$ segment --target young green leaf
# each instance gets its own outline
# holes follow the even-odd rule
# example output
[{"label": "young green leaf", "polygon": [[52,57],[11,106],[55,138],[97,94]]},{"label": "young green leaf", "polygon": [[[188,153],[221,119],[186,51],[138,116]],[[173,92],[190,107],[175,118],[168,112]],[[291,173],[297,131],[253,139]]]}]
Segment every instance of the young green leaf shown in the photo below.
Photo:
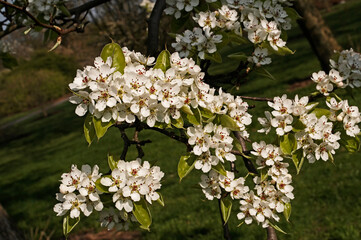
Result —
[{"label": "young green leaf", "polygon": [[164,207],[165,205],[163,198],[164,197],[160,194],[162,193],[158,193],[159,197],[157,200],[157,201],[160,205]]},{"label": "young green leaf", "polygon": [[88,114],[85,119],[84,122],[84,127],[83,125],[84,130],[84,134],[85,138],[89,145],[90,146],[95,137],[95,131],[93,123],[92,116],[91,114]]},{"label": "young green leaf", "polygon": [[298,119],[297,120],[296,119],[292,125],[293,129],[291,129],[295,132],[298,132],[303,130],[307,127]]},{"label": "young green leaf", "polygon": [[186,114],[193,115],[194,115],[190,107],[191,106],[185,105],[183,105],[180,110],[184,113]]},{"label": "young green leaf", "polygon": [[239,131],[239,127],[235,121],[234,120],[234,119],[227,115],[219,115],[220,124],[224,127],[226,127],[231,130],[234,131]]},{"label": "young green leaf", "polygon": [[177,118],[179,119],[173,119],[172,117],[171,122],[171,124],[177,128],[178,128],[182,129],[184,125],[184,122],[182,117]]},{"label": "young green leaf", "polygon": [[112,126],[115,122],[116,121],[112,120],[108,122],[102,122],[101,119],[99,119],[95,117],[93,117],[93,123],[96,135],[98,139],[98,140],[104,136],[108,129],[108,128]]},{"label": "young green leaf", "polygon": [[232,201],[228,198],[222,198],[220,202],[222,215],[223,221],[224,219],[224,224],[226,224],[227,223],[231,213],[232,207]]},{"label": "young green leaf", "polygon": [[195,126],[200,125],[202,122],[202,118],[199,108],[191,108],[193,115],[187,114],[186,117],[187,121]]},{"label": "young green leaf", "polygon": [[242,61],[242,62],[246,62],[248,61],[248,57],[245,53],[241,52],[237,53],[234,53],[227,56],[229,58]]},{"label": "young green leaf", "polygon": [[125,62],[125,58],[121,46],[116,43],[112,42],[104,46],[101,53],[101,57],[105,63],[108,57],[111,57],[112,59],[112,67],[116,68],[115,69],[123,74],[126,63]]},{"label": "young green leaf", "polygon": [[284,213],[283,211],[286,221],[289,222],[289,220],[291,213],[291,203],[285,203],[284,206]]},{"label": "young green leaf", "polygon": [[154,69],[160,69],[164,72],[165,72],[171,67],[170,62],[170,57],[171,55],[169,51],[168,50],[164,50],[158,55]]},{"label": "young green leaf", "polygon": [[297,146],[297,142],[295,136],[291,133],[281,136],[280,141],[280,145],[281,151],[285,154],[291,154],[295,149],[296,151]]},{"label": "young green leaf", "polygon": [[106,186],[102,185],[100,181],[101,181],[101,178],[112,178],[111,175],[104,175],[95,182],[96,188],[97,189],[102,192],[105,193],[109,193],[108,188]]},{"label": "young green leaf", "polygon": [[357,136],[355,137],[343,136],[340,141],[340,144],[345,147],[348,152],[352,153],[356,152],[360,150],[360,140]]},{"label": "young green leaf", "polygon": [[222,58],[221,54],[217,51],[217,52],[211,54],[205,53],[205,59],[207,59],[213,61],[217,63],[222,63]]},{"label": "young green leaf", "polygon": [[149,231],[149,228],[152,222],[152,217],[146,202],[143,198],[141,200],[137,202],[133,202],[133,211],[132,211],[134,215],[137,220],[141,225],[140,227]]},{"label": "young green leaf", "polygon": [[69,234],[75,227],[79,222],[80,221],[80,217],[77,218],[75,223],[71,224],[70,221],[69,216],[65,216],[67,217],[64,217],[63,222],[63,233],[66,238],[67,238]]},{"label": "young green leaf", "polygon": [[113,155],[109,155],[108,153],[108,164],[110,169],[112,170],[116,168],[117,168],[117,162],[114,157]]},{"label": "young green leaf", "polygon": [[270,221],[269,223],[271,226],[272,227],[276,230],[284,234],[288,234],[286,232],[282,230],[279,226],[276,225],[271,223]]},{"label": "young green leaf", "polygon": [[196,158],[198,158],[193,154],[188,154],[186,155],[181,157],[178,164],[178,175],[180,179],[180,181],[191,172],[191,171],[194,167]]},{"label": "young green leaf", "polygon": [[311,113],[315,114],[317,118],[319,118],[325,115],[327,117],[329,117],[331,113],[329,110],[321,108],[315,108]]},{"label": "young green leaf", "polygon": [[293,152],[292,157],[292,159],[297,171],[297,173],[298,175],[300,171],[304,161],[303,151],[302,147],[301,149],[299,149]]},{"label": "young green leaf", "polygon": [[211,168],[220,174],[224,176],[227,176],[227,173],[225,169],[223,164],[220,162],[215,166],[211,166],[213,167]]}]

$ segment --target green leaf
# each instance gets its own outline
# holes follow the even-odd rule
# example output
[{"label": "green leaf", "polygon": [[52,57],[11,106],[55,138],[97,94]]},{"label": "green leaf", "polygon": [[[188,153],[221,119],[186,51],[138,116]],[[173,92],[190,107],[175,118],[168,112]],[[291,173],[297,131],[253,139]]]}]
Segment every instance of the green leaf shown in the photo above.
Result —
[{"label": "green leaf", "polygon": [[291,133],[281,136],[280,141],[280,147],[281,149],[284,154],[291,154],[295,149],[296,151],[297,146],[297,142],[295,136]]},{"label": "green leaf", "polygon": [[160,122],[155,122],[154,127],[158,128],[163,129],[169,128],[169,124]]},{"label": "green leaf", "polygon": [[164,207],[165,205],[163,198],[163,196],[159,193],[158,192],[159,198],[158,197],[157,201],[160,205]]},{"label": "green leaf", "polygon": [[228,36],[231,42],[241,45],[239,44],[248,44],[249,42],[249,40],[248,39],[236,34],[237,33],[231,32],[227,34],[229,35]]},{"label": "green leaf", "polygon": [[225,169],[223,164],[220,162],[215,166],[211,166],[213,167],[211,168],[220,174],[224,176],[227,176],[227,173]]},{"label": "green leaf", "polygon": [[315,108],[311,113],[315,114],[317,118],[319,118],[323,116],[329,117],[330,115],[330,111],[326,109],[320,108]]},{"label": "green leaf", "polygon": [[284,206],[284,211],[283,213],[287,222],[289,222],[289,219],[291,215],[291,203],[285,203]]},{"label": "green leaf", "polygon": [[248,61],[248,57],[245,53],[241,52],[237,53],[234,53],[227,56],[227,57],[232,59],[241,60],[242,62],[246,62]]},{"label": "green leaf", "polygon": [[294,8],[286,7],[284,9],[291,20],[297,20],[302,18],[299,14]]},{"label": "green leaf", "polygon": [[171,124],[177,128],[178,128],[182,129],[184,125],[184,122],[182,117],[177,118],[179,119],[173,119],[172,117],[171,122]]},{"label": "green leaf", "polygon": [[192,171],[190,170],[193,170],[195,163],[197,157],[193,154],[188,154],[184,156],[181,156],[178,165],[178,175],[180,179],[180,181]]},{"label": "green leaf", "polygon": [[191,115],[194,115],[189,105],[184,105],[184,107],[183,105],[181,109],[180,109],[183,113]]},{"label": "green leaf", "polygon": [[236,122],[235,122],[233,118],[232,118],[228,115],[219,115],[220,124],[224,127],[226,127],[232,131],[238,131],[240,130],[239,127]]},{"label": "green leaf", "polygon": [[297,171],[297,173],[298,175],[300,171],[304,161],[303,151],[302,147],[301,149],[299,149],[293,152],[292,157],[292,159]]},{"label": "green leaf", "polygon": [[191,21],[190,14],[188,13],[183,15],[178,19],[173,18],[171,22],[171,32],[180,32],[181,29],[185,26],[186,26],[191,23],[192,19]]},{"label": "green leaf", "polygon": [[85,138],[89,145],[90,146],[95,137],[95,131],[92,118],[93,118],[91,114],[88,114],[85,119],[83,129],[84,127],[84,134]]},{"label": "green leaf", "polygon": [[122,49],[119,44],[113,42],[104,46],[101,53],[101,57],[105,63],[108,57],[111,57],[112,59],[112,67],[113,67],[118,71],[123,74],[126,63],[125,62],[125,58]]},{"label": "green leaf", "polygon": [[288,234],[284,231],[278,226],[270,222],[269,223],[271,226],[272,227],[276,230],[284,234]]},{"label": "green leaf", "polygon": [[293,129],[291,129],[295,132],[298,132],[303,130],[307,127],[298,119],[297,120],[296,119],[292,125]]},{"label": "green leaf", "polygon": [[191,108],[193,115],[188,114],[186,115],[186,119],[187,119],[189,123],[193,124],[195,126],[200,125],[202,123],[202,119],[201,114],[199,108]]},{"label": "green leaf", "polygon": [[205,59],[207,59],[213,61],[217,63],[222,63],[222,58],[221,54],[217,51],[217,52],[211,54],[207,53],[205,53]]},{"label": "green leaf", "polygon": [[101,184],[101,178],[110,178],[110,179],[112,178],[111,175],[104,175],[95,182],[96,188],[100,191],[104,193],[109,193],[108,187]]},{"label": "green leaf", "polygon": [[290,54],[294,54],[295,52],[291,50],[286,46],[284,47],[278,47],[278,50],[273,49],[271,45],[270,45],[268,41],[264,41],[261,45],[262,48],[267,48],[269,52],[274,54],[282,56]]},{"label": "green leaf", "polygon": [[268,177],[268,171],[264,170],[266,169],[261,169],[260,173],[261,175],[261,182],[264,182]]},{"label": "green leaf", "polygon": [[200,107],[199,108],[202,118],[204,117],[208,119],[211,118],[213,118],[215,115],[213,112],[208,109]]},{"label": "green leaf", "polygon": [[169,51],[167,50],[163,50],[158,56],[155,64],[154,69],[160,69],[164,72],[165,72],[171,67],[170,62],[170,57],[171,55]]},{"label": "green leaf", "polygon": [[137,202],[133,202],[133,211],[132,211],[134,215],[137,220],[141,225],[140,227],[149,231],[149,228],[152,222],[152,219],[151,214],[147,205],[147,204],[143,198],[141,200]]},{"label": "green leaf", "polygon": [[360,149],[360,139],[356,136],[357,137],[343,136],[340,140],[340,144],[345,147],[347,151],[351,153],[358,152]]},{"label": "green leaf", "polygon": [[113,160],[115,159],[113,155],[109,155],[108,153],[108,164],[110,169],[112,170],[116,168],[117,168],[117,161]]},{"label": "green leaf", "polygon": [[222,198],[220,202],[222,215],[223,221],[224,219],[224,224],[226,224],[227,223],[231,213],[232,207],[232,201],[228,198]]},{"label": "green leaf", "polygon": [[64,4],[61,4],[57,5],[57,7],[65,16],[70,17],[71,15],[71,14]]},{"label": "green leaf", "polygon": [[66,238],[67,238],[69,234],[75,227],[79,222],[80,221],[80,217],[77,218],[75,223],[71,224],[70,221],[69,216],[65,216],[67,217],[64,217],[63,222],[63,233]]},{"label": "green leaf", "polygon": [[98,139],[98,140],[104,136],[108,129],[108,128],[112,126],[115,122],[116,121],[112,120],[108,122],[102,122],[101,119],[99,119],[95,117],[93,117],[93,123],[96,135]]}]

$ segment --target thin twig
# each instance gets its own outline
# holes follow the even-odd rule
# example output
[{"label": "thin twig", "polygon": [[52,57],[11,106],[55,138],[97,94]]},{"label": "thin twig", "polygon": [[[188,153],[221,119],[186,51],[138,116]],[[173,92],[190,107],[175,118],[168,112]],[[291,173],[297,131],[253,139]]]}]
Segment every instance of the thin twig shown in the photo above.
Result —
[{"label": "thin twig", "polygon": [[60,36],[64,35],[68,33],[73,32],[77,30],[77,27],[74,26],[74,27],[66,29],[62,29],[59,27],[54,25],[50,25],[42,22],[37,19],[34,15],[27,11],[25,6],[20,6],[7,2],[3,0],[0,0],[0,4],[2,4],[6,6],[14,9],[21,12],[27,16],[33,21],[36,26],[39,26],[48,29],[50,29],[55,32]]},{"label": "thin twig", "polygon": [[244,99],[247,99],[255,101],[268,101],[273,102],[273,98],[259,97],[243,96],[238,96]]}]

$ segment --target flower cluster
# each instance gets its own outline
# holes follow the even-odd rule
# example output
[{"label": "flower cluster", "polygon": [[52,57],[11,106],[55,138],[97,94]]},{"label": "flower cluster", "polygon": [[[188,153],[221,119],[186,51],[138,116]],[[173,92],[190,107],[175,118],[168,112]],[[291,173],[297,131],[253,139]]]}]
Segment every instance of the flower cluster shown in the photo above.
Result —
[{"label": "flower cluster", "polygon": [[[196,7],[199,5],[199,0],[166,0],[166,4],[169,6],[164,10],[166,14],[171,15],[175,15],[173,16],[177,19],[180,18],[182,14],[181,11],[190,12]],[[211,3],[211,2],[215,2],[218,0],[206,0],[206,2]]]},{"label": "flower cluster", "polygon": [[339,72],[341,77],[343,78],[343,86],[349,86],[353,88],[356,87],[361,87],[361,54],[356,52],[351,48],[350,50],[344,50],[340,52],[337,62],[333,60],[330,60],[331,66],[331,67]]},{"label": "flower cluster", "polygon": [[327,96],[334,90],[334,85],[337,87],[345,88],[348,86],[352,88],[361,87],[361,54],[353,51],[353,49],[348,50],[344,50],[340,52],[337,61],[330,60],[330,65],[332,68],[328,75],[324,71],[320,71],[317,73],[313,73],[311,79],[317,84],[316,89],[324,95]]},{"label": "flower cluster", "polygon": [[240,208],[241,212],[237,214],[238,219],[244,219],[246,224],[251,224],[254,219],[258,224],[262,224],[262,227],[268,227],[270,221],[272,220],[279,221],[280,218],[277,214],[284,212],[287,204],[294,198],[293,192],[293,187],[291,186],[292,180],[292,176],[288,173],[288,169],[289,164],[284,162],[283,161],[282,153],[279,147],[271,144],[266,144],[263,140],[259,143],[256,142],[252,144],[253,148],[252,154],[257,157],[256,162],[261,171],[265,170],[266,177],[254,177],[253,180],[255,187],[240,200]]},{"label": "flower cluster", "polygon": [[154,201],[158,200],[160,196],[156,191],[161,188],[160,182],[164,175],[158,166],[150,166],[149,162],[145,161],[141,164],[141,159],[138,159],[128,162],[121,160],[118,161],[117,168],[113,169],[110,176],[103,176],[100,181],[101,184],[107,187],[108,191],[113,194],[112,199],[115,204],[115,207],[120,211],[124,211],[127,213],[133,212],[133,202],[139,202],[143,196],[150,204]]},{"label": "flower cluster", "polygon": [[[215,11],[200,12],[195,14],[193,19],[200,26],[194,28],[193,31],[187,30],[182,34],[176,34],[176,42],[172,45],[181,56],[187,57],[196,51],[201,59],[205,59],[205,54],[211,54],[217,51],[216,44],[222,42],[222,37],[221,32],[230,32],[237,35],[242,36],[242,29],[247,32],[248,39],[253,43],[257,45],[252,57],[248,58],[249,61],[259,65],[265,65],[270,63],[272,59],[268,58],[268,50],[263,43],[267,42],[270,47],[276,51],[280,48],[285,47],[286,43],[281,37],[282,30],[289,30],[291,27],[291,21],[284,7],[291,4],[287,1],[255,1],[251,0],[247,1],[240,1],[229,0],[223,1],[223,5]],[[175,1],[167,1],[169,7],[165,9],[166,14],[173,15],[177,18],[181,17],[181,12],[183,5],[177,8],[173,5],[179,6]],[[189,12],[200,3],[199,1],[191,1],[189,7],[185,10]]]},{"label": "flower cluster", "polygon": [[170,124],[172,119],[176,120],[181,118],[181,111],[185,108],[189,109],[202,108],[206,109],[212,113],[221,115],[228,114],[235,122],[244,136],[248,136],[245,126],[251,124],[251,115],[247,113],[248,104],[241,99],[219,89],[218,94],[215,94],[215,90],[202,81],[204,74],[192,59],[185,58],[181,59],[177,53],[172,54],[170,58],[171,67],[166,72],[148,66],[154,62],[154,58],[147,58],[140,54],[123,48],[126,64],[123,75],[112,67],[112,59],[108,58],[105,63],[100,57],[95,58],[94,67],[88,66],[82,71],[78,70],[77,75],[73,82],[68,85],[74,94],[69,101],[78,105],[75,111],[77,115],[82,116],[89,112],[104,122],[114,121],[132,123],[138,118],[141,122],[145,122],[152,128],[156,122]]},{"label": "flower cluster", "polygon": [[235,154],[230,153],[233,147],[232,143],[234,138],[230,137],[230,132],[227,128],[220,126],[214,125],[212,122],[203,127],[201,125],[194,127],[189,127],[187,130],[187,134],[189,137],[188,142],[193,148],[192,153],[197,156],[195,163],[195,168],[200,169],[205,173],[209,172],[212,166],[216,166],[220,160],[223,164],[225,160],[232,162],[236,160]]},{"label": "flower cluster", "polygon": [[[60,186],[60,193],[56,193],[56,198],[62,203],[58,203],[53,207],[58,216],[63,216],[70,210],[70,218],[79,218],[82,211],[85,216],[88,216],[95,210],[100,212],[100,223],[102,227],[106,227],[109,230],[113,228],[119,230],[123,229],[127,230],[129,226],[129,221],[137,221],[133,214],[133,202],[137,202],[144,198],[150,204],[154,201],[158,200],[161,196],[156,191],[161,188],[160,182],[164,175],[158,166],[150,166],[149,162],[145,161],[141,164],[141,159],[128,162],[120,160],[116,163],[116,168],[112,170],[111,175],[102,176],[97,165],[93,169],[88,165],[83,165],[80,171],[74,164],[71,169],[71,172],[62,174],[62,178]],[[100,194],[111,195],[116,208],[113,206],[104,206],[100,198]]]},{"label": "flower cluster", "polygon": [[201,175],[201,182],[199,183],[205,196],[208,200],[212,200],[215,198],[220,199],[221,197],[222,189],[230,194],[232,199],[240,199],[244,197],[244,196],[249,190],[248,186],[244,186],[245,179],[241,177],[236,179],[233,172],[226,171],[226,175],[220,174],[213,170],[212,170],[206,175]]},{"label": "flower cluster", "polygon": [[216,34],[216,35],[208,29],[203,32],[201,28],[196,27],[192,30],[186,30],[183,35],[179,34],[176,35],[176,42],[172,43],[172,47],[178,52],[181,57],[188,57],[194,49],[198,52],[198,58],[205,59],[205,53],[211,54],[217,51],[216,43],[220,43],[222,40],[222,35]]},{"label": "flower cluster", "polygon": [[99,169],[97,165],[93,166],[93,171],[89,165],[83,165],[80,171],[76,165],[72,165],[70,173],[66,173],[62,174],[62,178],[60,188],[60,193],[56,193],[56,199],[61,202],[54,206],[54,210],[57,214],[57,216],[61,216],[65,215],[70,210],[70,218],[78,218],[81,212],[83,212],[85,216],[89,216],[93,210],[100,211],[103,209],[103,204],[101,201],[100,196],[101,192],[97,189],[95,183],[101,176]]},{"label": "flower cluster", "polygon": [[354,137],[360,133],[360,129],[358,125],[361,121],[361,118],[359,110],[357,106],[349,106],[348,101],[349,100],[342,100],[338,101],[334,98],[330,98],[330,100],[325,102],[330,109],[330,114],[329,119],[332,121],[338,121],[343,122],[343,126],[345,131],[348,136]]},{"label": "flower cluster", "polygon": [[[325,114],[320,117],[316,117],[317,109],[315,113],[310,110],[314,109],[315,104],[308,104],[309,98],[306,96],[300,98],[296,95],[295,100],[287,99],[286,94],[281,97],[275,97],[273,102],[268,102],[269,106],[273,108],[272,114],[268,112],[265,112],[266,118],[258,118],[259,121],[264,128],[258,131],[267,133],[274,127],[277,135],[281,136],[293,132],[293,124],[297,123],[301,124],[301,129],[296,130],[295,135],[297,143],[297,149],[303,149],[303,156],[307,158],[310,163],[320,159],[320,158],[325,161],[328,160],[331,154],[335,154],[335,150],[339,148],[340,132],[333,133],[333,123],[328,121],[329,119]],[[299,119],[294,120],[295,117]]]}]

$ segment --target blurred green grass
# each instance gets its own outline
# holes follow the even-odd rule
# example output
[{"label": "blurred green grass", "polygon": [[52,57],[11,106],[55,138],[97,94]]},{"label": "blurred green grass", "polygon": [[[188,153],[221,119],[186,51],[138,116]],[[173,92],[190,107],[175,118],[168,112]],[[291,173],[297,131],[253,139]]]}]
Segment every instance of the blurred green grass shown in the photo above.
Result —
[{"label": "blurred green grass", "polygon": [[[104,138],[88,147],[83,135],[82,128],[83,119],[74,114],[74,106],[68,102],[49,111],[47,118],[35,117],[0,133],[0,201],[21,230],[28,234],[31,228],[43,228],[49,220],[51,230],[56,230],[53,239],[60,239],[62,230],[62,219],[52,211],[61,173],[69,171],[71,164],[98,164],[104,173],[108,170],[106,158],[108,152],[120,155],[122,148],[122,141],[118,130],[112,127]],[[335,163],[318,161],[314,164],[305,164],[300,175],[295,175],[293,182],[295,198],[292,202],[291,224],[283,222],[279,224],[288,234],[278,234],[279,239],[317,240],[322,239],[336,240],[341,239],[348,240],[361,239],[361,173],[360,153],[352,154],[341,152],[335,159]],[[143,131],[140,135],[140,139],[150,139],[154,142],[144,147],[145,155],[144,160],[155,161],[166,174],[162,183],[162,192],[166,206],[161,207],[155,203],[152,209],[153,221],[150,232],[143,231],[143,239],[155,240],[166,239],[197,239],[211,240],[222,239],[222,230],[217,201],[206,201],[197,184],[200,174],[194,171],[180,183],[176,171],[179,157],[187,151],[183,146],[155,132]],[[297,51],[294,55],[275,59],[268,69],[277,80],[258,78],[244,83],[237,92],[244,95],[269,97],[281,94],[286,91],[288,95],[305,94],[314,88],[314,85],[292,92],[287,90],[290,84],[307,78],[314,71],[319,70],[319,65],[300,31],[296,28],[289,34],[290,48]],[[343,47],[360,47],[361,31],[360,1],[353,1],[335,7],[332,13],[326,14],[326,19]],[[229,223],[233,239],[266,239],[265,231],[256,225],[236,227],[239,223],[236,218],[238,204],[235,200],[233,212]],[[91,228],[99,229],[95,216],[88,219],[83,218],[75,231],[80,231]],[[257,103],[257,107],[249,111],[253,116],[261,115],[267,105]],[[136,155],[135,149],[131,147],[127,160],[135,159]],[[360,94],[355,94],[354,104],[361,100]],[[237,169],[244,169],[242,161],[237,161]],[[251,129],[255,129],[257,123],[255,117]],[[254,138],[261,138],[258,134]]]}]

